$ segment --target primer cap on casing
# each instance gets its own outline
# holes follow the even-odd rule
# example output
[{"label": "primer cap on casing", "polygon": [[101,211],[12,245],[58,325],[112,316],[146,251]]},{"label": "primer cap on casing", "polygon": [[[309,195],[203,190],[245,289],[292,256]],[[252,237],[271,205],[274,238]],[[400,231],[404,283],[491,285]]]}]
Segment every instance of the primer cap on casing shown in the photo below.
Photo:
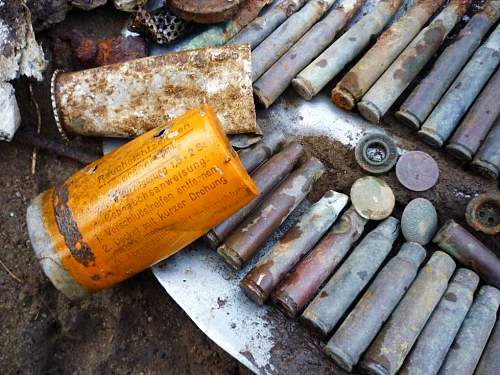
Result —
[{"label": "primer cap on casing", "polygon": [[381,220],[387,218],[393,211],[395,204],[395,197],[393,191],[385,181],[379,178],[371,176],[367,176],[359,179],[352,185],[350,195],[354,207],[360,216],[367,219],[374,220]]}]

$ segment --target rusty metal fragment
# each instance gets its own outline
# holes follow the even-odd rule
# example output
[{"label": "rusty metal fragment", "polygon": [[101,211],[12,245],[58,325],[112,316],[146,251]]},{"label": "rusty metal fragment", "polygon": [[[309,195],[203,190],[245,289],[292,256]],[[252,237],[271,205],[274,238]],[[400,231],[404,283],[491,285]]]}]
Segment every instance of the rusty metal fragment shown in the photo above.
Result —
[{"label": "rusty metal fragment", "polygon": [[276,229],[280,226],[311,190],[314,183],[324,172],[325,167],[318,159],[311,157],[305,161],[302,165],[288,176],[264,201],[254,212],[243,221],[237,229],[232,232],[223,245],[220,246],[217,251],[232,268],[238,269],[255,254]]},{"label": "rusty metal fragment", "polygon": [[500,356],[497,354],[500,353],[500,319],[497,319],[497,321],[489,339],[487,345],[484,350],[480,361],[474,373],[476,375],[495,375],[500,367]]},{"label": "rusty metal fragment", "polygon": [[330,11],[322,20],[317,23],[304,35],[285,53],[254,83],[254,93],[258,100],[267,108],[282,94],[289,85],[294,77],[328,46],[331,44],[337,34],[353,16],[363,4],[365,0],[343,0],[335,4],[335,8]]},{"label": "rusty metal fragment", "polygon": [[393,244],[399,233],[399,221],[393,217],[389,217],[378,225],[377,228],[368,233],[321,290],[305,310],[301,317],[304,324],[325,338],[337,324],[358,295],[369,282],[390,252]]},{"label": "rusty metal fragment", "polygon": [[449,220],[445,224],[438,232],[433,240],[439,247],[454,257],[458,261],[477,272],[486,282],[496,287],[500,287],[500,259],[469,232],[453,220]]},{"label": "rusty metal fragment", "polygon": [[[26,3],[31,12],[31,18],[34,31],[37,32],[44,30],[64,20],[67,12],[72,8],[68,0],[27,0]],[[18,3],[22,3],[19,0]]]},{"label": "rusty metal fragment", "polygon": [[497,179],[500,173],[500,147],[498,146],[500,143],[500,116],[496,121],[494,126],[493,126],[484,142],[475,156],[473,161],[471,164],[471,168],[477,173],[492,179]]},{"label": "rusty metal fragment", "polygon": [[[272,248],[241,281],[240,285],[246,295],[259,305],[263,304],[280,281],[317,242],[334,222],[348,201],[348,196],[344,194],[330,190],[325,193],[323,197],[310,208],[299,220]],[[286,304],[278,306],[286,309]]]},{"label": "rusty metal fragment", "polygon": [[184,19],[200,23],[218,23],[229,19],[237,13],[241,0],[168,0],[168,4],[171,10]]},{"label": "rusty metal fragment", "polygon": [[446,289],[449,280],[455,269],[455,263],[452,258],[442,251],[436,251],[425,266],[419,273],[416,279],[374,341],[364,355],[360,366],[370,374],[393,375],[397,373],[425,325]]},{"label": "rusty metal fragment", "polygon": [[395,22],[385,31],[381,34],[376,43],[362,58],[342,79],[332,91],[331,95],[333,103],[342,109],[352,110],[356,104],[375,82],[398,56],[411,41],[445,0],[417,0],[405,13],[402,17]]},{"label": "rusty metal fragment", "polygon": [[495,235],[500,233],[500,194],[496,193],[482,193],[470,201],[467,206],[465,215],[468,224],[477,231],[479,231],[491,235]]},{"label": "rusty metal fragment", "polygon": [[250,48],[240,45],[166,54],[78,72],[54,74],[52,92],[54,115],[63,133],[93,136],[124,137],[136,136],[165,123],[171,118],[177,117],[198,104],[206,101],[214,110],[227,134],[257,132],[250,76]]},{"label": "rusty metal fragment", "polygon": [[323,238],[275,290],[272,295],[273,301],[280,306],[282,311],[292,318],[296,317],[302,310],[307,303],[315,294],[324,281],[330,276],[345,256],[354,242],[358,240],[362,233],[367,220],[360,216],[352,206],[347,210],[327,233]]},{"label": "rusty metal fragment", "polygon": [[421,245],[407,241],[401,248],[397,254],[384,266],[363,296],[328,342],[324,349],[327,354],[333,359],[335,363],[345,370],[351,372],[364,352],[399,302],[414,279],[420,265],[426,257],[426,251]]},{"label": "rusty metal fragment", "polygon": [[277,151],[285,142],[285,138],[284,133],[277,131],[264,135],[261,141],[251,147],[242,150],[238,153],[239,157],[247,172],[251,172],[277,152]]},{"label": "rusty metal fragment", "polygon": [[472,0],[451,0],[449,4],[421,31],[366,93],[358,104],[358,108],[363,117],[373,123],[378,123],[383,115],[385,114],[410,83],[417,75],[438,49],[448,34],[465,13]]},{"label": "rusty metal fragment", "polygon": [[500,16],[500,2],[496,0],[486,2],[483,11],[476,13],[460,32],[452,44],[446,48],[434,64],[431,71],[413,91],[403,104],[400,109],[396,114],[397,119],[414,129],[418,130],[443,95],[449,87],[462,68],[467,62],[470,57],[479,46],[484,36]]}]

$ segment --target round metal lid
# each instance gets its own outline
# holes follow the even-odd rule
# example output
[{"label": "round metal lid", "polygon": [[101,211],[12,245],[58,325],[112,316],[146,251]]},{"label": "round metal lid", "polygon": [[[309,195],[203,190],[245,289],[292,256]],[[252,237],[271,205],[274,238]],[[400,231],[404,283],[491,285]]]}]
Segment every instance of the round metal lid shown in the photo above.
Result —
[{"label": "round metal lid", "polygon": [[199,23],[215,23],[224,21],[231,18],[238,10],[241,0],[169,0],[168,4],[171,10],[180,17],[186,20],[193,21]]},{"label": "round metal lid", "polygon": [[352,185],[350,195],[353,206],[360,216],[367,219],[376,220],[381,220],[387,218],[393,211],[395,203],[395,197],[391,188],[382,179],[372,176],[366,176],[359,179]]},{"label": "round metal lid", "polygon": [[398,161],[396,167],[396,175],[400,183],[409,190],[421,192],[430,189],[437,183],[439,176],[439,168],[435,160],[431,156],[424,152],[420,151],[410,151],[401,156]]},{"label": "round metal lid", "polygon": [[361,168],[370,173],[377,174],[385,173],[392,169],[396,164],[398,156],[398,149],[392,138],[382,133],[371,133],[362,137],[357,144],[355,150],[355,157],[357,162]]}]

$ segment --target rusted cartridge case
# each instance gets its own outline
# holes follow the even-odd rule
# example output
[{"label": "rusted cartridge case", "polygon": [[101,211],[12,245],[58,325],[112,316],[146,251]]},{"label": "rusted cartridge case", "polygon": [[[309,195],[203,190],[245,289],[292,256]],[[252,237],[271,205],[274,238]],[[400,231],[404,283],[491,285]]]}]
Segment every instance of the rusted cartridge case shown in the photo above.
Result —
[{"label": "rusted cartridge case", "polygon": [[500,172],[500,147],[497,146],[500,144],[500,116],[496,121],[495,125],[493,126],[484,142],[475,156],[473,161],[471,164],[471,169],[484,176],[493,179],[497,179]]},{"label": "rusted cartridge case", "polygon": [[438,104],[423,124],[418,134],[425,142],[434,147],[442,147],[451,135],[463,116],[472,104],[481,90],[494,72],[500,61],[500,24],[493,32],[488,39],[474,54],[462,70],[452,85],[441,99]]},{"label": "rusted cartridge case", "polygon": [[363,17],[304,69],[302,70],[292,82],[294,89],[305,99],[310,100],[350,62],[359,54],[362,50],[375,36],[379,34],[395,13],[401,3],[401,0],[381,0],[372,11]]},{"label": "rusted cartridge case", "polygon": [[268,69],[303,35],[328,11],[335,2],[335,0],[310,0],[297,12],[290,17],[275,30],[252,51],[252,81],[254,82]]},{"label": "rusted cartridge case", "polygon": [[486,347],[483,352],[481,359],[474,373],[476,375],[497,375],[498,371],[500,368],[500,356],[498,355],[500,352],[500,319],[498,319],[492,332]]},{"label": "rusted cartridge case", "polygon": [[313,330],[326,337],[336,325],[360,292],[368,283],[389,253],[399,233],[399,220],[389,217],[379,224],[376,229],[369,232],[322,289],[303,313],[301,317],[303,322]]},{"label": "rusted cartridge case", "polygon": [[282,94],[289,85],[294,77],[328,46],[331,44],[337,34],[360,8],[364,2],[363,0],[342,0],[321,21],[317,23],[264,73],[254,84],[254,94],[263,105],[267,108]]},{"label": "rusted cartridge case", "polygon": [[397,119],[414,129],[418,130],[443,95],[450,86],[470,57],[479,46],[484,36],[499,17],[500,13],[500,2],[496,1],[491,1],[485,4],[484,10],[475,14],[460,32],[453,43],[445,49],[434,64],[430,72],[413,91],[403,104],[400,109],[396,114]]},{"label": "rusted cartridge case", "polygon": [[238,153],[240,160],[247,171],[248,172],[252,172],[265,161],[275,154],[280,147],[285,143],[285,137],[283,133],[276,131],[264,136],[262,140],[253,146],[242,150]]},{"label": "rusted cartridge case", "polygon": [[256,265],[244,278],[240,284],[244,292],[255,302],[260,305],[264,303],[277,285],[283,278],[297,263],[317,242],[334,222],[348,201],[347,195],[330,190],[303,215],[300,219],[273,247]]},{"label": "rusted cartridge case", "polygon": [[419,273],[416,279],[374,341],[364,355],[360,366],[371,374],[389,375],[396,374],[426,323],[445,291],[449,280],[455,268],[455,261],[444,252],[436,251],[425,266]]},{"label": "rusted cartridge case", "polygon": [[433,375],[437,374],[468,311],[472,303],[474,292],[479,284],[479,277],[473,272],[467,269],[461,268],[456,273],[452,279],[445,293],[419,337],[412,351],[406,360],[404,365],[400,372],[401,375]]},{"label": "rusted cartridge case", "polygon": [[433,19],[429,25],[420,31],[420,32],[369,90],[358,104],[358,109],[364,118],[373,123],[378,123],[383,115],[385,114],[438,49],[448,34],[462,17],[471,1],[472,0],[451,0],[449,4]]},{"label": "rusted cartridge case", "polygon": [[432,241],[460,262],[475,271],[488,283],[498,288],[500,287],[500,259],[469,232],[453,220],[449,220],[438,232]]},{"label": "rusted cartridge case", "polygon": [[[488,286],[482,286],[479,291],[448,353],[439,373],[443,375],[468,375],[473,373],[479,361],[495,323],[496,317],[500,302],[500,291],[494,287]],[[497,368],[497,374],[499,369]]]},{"label": "rusted cartridge case", "polygon": [[272,4],[270,9],[263,15],[255,19],[242,30],[232,39],[227,44],[249,44],[252,50],[253,49],[281,24],[304,4],[305,0],[281,0]]},{"label": "rusted cartridge case", "polygon": [[500,114],[500,70],[497,70],[480,95],[457,130],[456,130],[446,148],[447,151],[459,159],[469,161],[477,151],[497,118]]},{"label": "rusted cartridge case", "polygon": [[388,262],[386,266],[382,269],[361,299],[329,341],[324,350],[339,366],[347,371],[351,372],[353,367],[358,362],[361,355],[365,351],[384,323],[388,318],[416,276],[419,267],[425,258],[426,252],[422,246],[413,242],[407,242],[402,246],[397,255]]},{"label": "rusted cartridge case", "polygon": [[332,91],[331,95],[333,103],[342,109],[352,110],[356,104],[374,83],[384,72],[410,42],[445,0],[417,0],[406,12],[402,17],[381,34],[376,43],[362,58],[342,79]]},{"label": "rusted cartridge case", "polygon": [[253,256],[271,235],[303,200],[310,191],[314,183],[324,172],[324,165],[317,159],[312,157],[307,160],[273,191],[256,210],[241,223],[237,229],[233,231],[223,244],[217,250],[227,263],[235,269],[240,269],[243,264]]},{"label": "rusted cartridge case", "polygon": [[352,206],[346,211],[324,237],[306,257],[300,262],[296,268],[278,287],[272,295],[273,301],[280,306],[283,311],[291,318],[295,317],[312,297],[325,280],[329,277],[347,253],[354,242],[358,240],[362,233],[367,220],[359,215]]},{"label": "rusted cartridge case", "polygon": [[255,172],[252,174],[252,178],[260,191],[260,195],[250,203],[226,220],[215,227],[207,233],[206,240],[213,249],[217,249],[232,231],[252,212],[263,202],[269,192],[289,174],[298,160],[303,155],[304,151],[302,146],[296,142],[292,142],[279,153],[275,155]]}]

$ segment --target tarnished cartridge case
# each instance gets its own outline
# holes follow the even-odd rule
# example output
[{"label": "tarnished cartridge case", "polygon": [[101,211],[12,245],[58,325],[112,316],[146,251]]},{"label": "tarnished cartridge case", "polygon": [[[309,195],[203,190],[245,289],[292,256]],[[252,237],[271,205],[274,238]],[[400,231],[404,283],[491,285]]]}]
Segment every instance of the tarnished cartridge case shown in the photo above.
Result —
[{"label": "tarnished cartridge case", "polygon": [[301,316],[303,323],[321,335],[326,337],[336,325],[360,292],[365,287],[376,272],[391,250],[393,244],[399,233],[399,221],[393,217],[389,217],[379,224],[377,228],[368,233],[335,273],[305,310]]},{"label": "tarnished cartridge case", "polygon": [[345,212],[335,224],[315,247],[297,266],[273,293],[272,298],[290,318],[294,318],[303,308],[316,292],[323,283],[332,273],[348,252],[352,244],[358,240],[362,233],[367,220],[359,215],[352,206]]},{"label": "tarnished cartridge case", "polygon": [[483,352],[481,359],[474,373],[476,375],[495,375],[498,373],[498,369],[500,369],[500,356],[498,355],[500,352],[500,319],[498,319],[488,341],[487,345]]},{"label": "tarnished cartridge case", "polygon": [[477,151],[497,118],[500,114],[500,70],[497,70],[480,95],[452,137],[446,148],[447,151],[459,159],[469,161]]},{"label": "tarnished cartridge case", "polygon": [[55,286],[68,297],[77,298],[114,285],[173,254],[204,234],[217,223],[227,218],[257,196],[258,190],[231,147],[213,111],[207,105],[203,105],[126,144],[87,166],[57,186],[44,192],[33,200],[27,211],[27,226],[32,245],[44,271]]},{"label": "tarnished cartridge case", "polygon": [[[482,286],[479,291],[452,345],[440,370],[439,374],[446,375],[468,375],[473,373],[479,361],[495,323],[500,302],[500,291],[494,287],[488,286]],[[497,368],[497,374],[499,369]]]},{"label": "tarnished cartridge case", "polygon": [[475,156],[470,168],[477,173],[492,179],[498,179],[500,172],[500,147],[498,146],[500,143],[500,116],[493,127],[490,131],[484,142]]},{"label": "tarnished cartridge case", "polygon": [[290,16],[304,4],[305,0],[281,0],[273,3],[264,15],[258,17],[241,30],[235,37],[228,42],[228,44],[249,44],[252,50],[253,49]]},{"label": "tarnished cartridge case", "polygon": [[400,372],[401,375],[433,375],[437,374],[449,350],[458,331],[468,312],[473,300],[473,296],[479,282],[479,277],[473,272],[467,269],[462,268],[457,270],[450,283],[445,293],[419,337],[411,353],[407,358],[403,367]]},{"label": "tarnished cartridge case", "polygon": [[260,195],[247,205],[223,222],[219,224],[206,234],[206,238],[209,244],[213,249],[217,249],[221,244],[238,225],[266,199],[266,195],[291,172],[294,166],[297,162],[304,152],[303,147],[296,142],[292,142],[279,153],[275,155],[255,172],[252,174],[252,178],[260,191]]},{"label": "tarnished cartridge case", "polygon": [[471,0],[451,0],[449,4],[421,31],[390,66],[373,85],[358,104],[358,109],[364,118],[373,123],[378,123],[383,115],[385,114],[438,49],[448,34],[462,17],[470,4]]},{"label": "tarnished cartridge case", "polygon": [[256,132],[257,128],[250,75],[251,70],[250,51],[249,47],[240,45],[165,54],[76,72],[65,73],[55,72],[52,81],[52,103],[57,124],[63,134],[108,137],[134,137],[163,124],[170,119],[178,116],[197,105],[206,102],[213,108],[227,134]]},{"label": "tarnished cartridge case", "polygon": [[297,263],[317,242],[334,222],[348,201],[347,195],[330,190],[303,215],[299,220],[272,248],[241,281],[240,285],[244,292],[257,304],[262,305],[267,299],[273,290],[283,278]]},{"label": "tarnished cartridge case", "polygon": [[285,142],[285,137],[283,133],[276,131],[264,136],[261,141],[251,147],[242,150],[238,153],[240,160],[247,171],[247,172],[251,172],[277,152],[277,151]]},{"label": "tarnished cartridge case", "polygon": [[374,341],[364,355],[360,365],[364,369],[371,374],[390,375],[396,374],[426,323],[445,291],[449,280],[455,268],[455,261],[444,252],[436,251],[425,266],[419,273],[416,279]]},{"label": "tarnished cartridge case", "polygon": [[252,257],[272,234],[286,219],[292,212],[304,199],[311,190],[314,183],[324,173],[325,167],[318,159],[311,157],[304,162],[300,167],[293,172],[266,198],[262,204],[233,231],[222,245],[217,250],[227,263],[235,269],[240,269],[242,265]]},{"label": "tarnished cartridge case", "polygon": [[438,232],[432,241],[460,262],[475,271],[488,283],[498,288],[500,287],[500,259],[469,232],[453,220],[449,220]]},{"label": "tarnished cartridge case", "polygon": [[371,12],[364,16],[339,38],[310,64],[306,68],[302,70],[292,82],[294,89],[305,99],[310,100],[347,65],[346,64],[353,60],[374,37],[379,34],[395,13],[401,3],[401,0],[381,0]]},{"label": "tarnished cartridge case", "polygon": [[434,147],[441,147],[446,142],[453,132],[463,116],[472,104],[484,86],[496,69],[500,61],[500,26],[499,24],[488,39],[474,54],[462,70],[452,85],[441,99],[422,126],[418,134],[425,142]]},{"label": "tarnished cartridge case", "polygon": [[484,11],[476,13],[459,33],[454,42],[446,48],[433,65],[432,69],[429,74],[425,77],[409,96],[396,114],[398,120],[416,130],[418,130],[443,95],[450,86],[470,57],[479,46],[484,36],[496,21],[500,15],[500,2],[497,0],[486,2]]},{"label": "tarnished cartridge case", "polygon": [[335,9],[332,9],[321,21],[317,23],[264,73],[253,85],[255,97],[267,108],[282,94],[289,85],[294,77],[327,47],[331,44],[337,34],[360,8],[364,2],[363,0],[342,0],[335,5]]},{"label": "tarnished cartridge case", "polygon": [[407,242],[402,246],[397,255],[387,263],[377,276],[366,292],[324,348],[325,352],[342,368],[350,372],[359,360],[361,355],[368,347],[409,287],[416,275],[419,267],[426,255],[425,249],[417,243]]},{"label": "tarnished cartridge case", "polygon": [[330,9],[336,0],[310,0],[298,11],[286,20],[252,51],[252,81],[254,82],[268,69],[303,35]]},{"label": "tarnished cartridge case", "polygon": [[356,104],[375,82],[398,56],[401,52],[411,41],[440,6],[444,0],[417,0],[406,12],[400,19],[395,22],[385,31],[381,34],[376,43],[346,75],[342,79],[332,91],[331,96],[333,103],[339,107],[348,110],[352,110]]}]

